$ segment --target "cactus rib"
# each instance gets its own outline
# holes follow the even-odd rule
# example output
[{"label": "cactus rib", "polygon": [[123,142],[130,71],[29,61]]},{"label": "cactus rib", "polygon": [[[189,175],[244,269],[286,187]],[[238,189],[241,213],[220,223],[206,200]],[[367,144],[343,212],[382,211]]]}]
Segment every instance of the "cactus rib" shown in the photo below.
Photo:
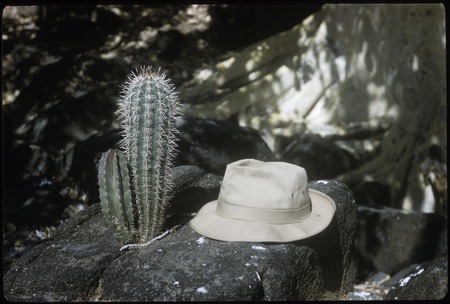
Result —
[{"label": "cactus rib", "polygon": [[100,195],[102,210],[108,215],[116,230],[119,238],[124,243],[130,242],[134,240],[133,212],[132,201],[130,189],[130,179],[125,157],[122,152],[114,150],[110,150],[103,153],[99,162],[98,175],[100,190]]}]

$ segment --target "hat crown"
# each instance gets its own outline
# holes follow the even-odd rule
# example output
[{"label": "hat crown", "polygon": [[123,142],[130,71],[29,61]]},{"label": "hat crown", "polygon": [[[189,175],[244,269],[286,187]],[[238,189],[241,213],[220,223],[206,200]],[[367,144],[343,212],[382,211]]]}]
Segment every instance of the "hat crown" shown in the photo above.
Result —
[{"label": "hat crown", "polygon": [[[217,213],[227,217],[232,217],[238,219],[242,216],[242,220],[278,223],[298,222],[308,216],[311,211],[310,199],[308,187],[306,170],[301,167],[283,162],[264,162],[252,159],[245,159],[228,165],[223,180],[218,200],[219,206]],[[235,207],[232,212],[224,212],[224,208],[230,209],[230,207]]]}]

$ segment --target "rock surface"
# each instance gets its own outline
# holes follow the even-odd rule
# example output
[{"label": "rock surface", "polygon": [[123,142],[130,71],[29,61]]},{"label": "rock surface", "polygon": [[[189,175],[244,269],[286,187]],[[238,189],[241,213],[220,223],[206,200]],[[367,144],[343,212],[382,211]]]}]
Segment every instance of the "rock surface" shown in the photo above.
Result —
[{"label": "rock surface", "polygon": [[183,165],[172,168],[172,175],[175,182],[173,192],[175,193],[167,212],[168,217],[165,225],[168,229],[180,223],[184,222],[200,209],[204,204],[213,200],[217,199],[222,181],[222,176],[218,176],[211,173],[208,173],[199,167],[190,165]]},{"label": "rock surface", "polygon": [[274,161],[275,157],[272,152],[256,130],[249,128],[242,127],[225,120],[207,119],[188,117],[183,117],[176,126],[179,131],[178,154],[175,160],[178,165],[185,164],[194,165],[214,174],[223,175],[227,164],[245,158],[252,158],[264,161]]},{"label": "rock surface", "polygon": [[447,253],[447,226],[445,218],[437,214],[427,214],[416,212],[412,212],[408,213],[399,209],[385,207],[375,208],[359,206],[359,227],[355,245],[355,259],[357,266],[357,277],[365,277],[369,272],[376,271],[382,271],[392,275],[404,268],[412,264],[424,262],[440,256]]},{"label": "rock surface", "polygon": [[422,264],[416,267],[400,280],[395,288],[391,289],[387,295],[386,300],[439,300],[444,298],[448,292],[448,254],[430,261]]},{"label": "rock surface", "polygon": [[[299,134],[289,137],[279,136],[277,138],[275,151],[280,151],[280,160],[304,167],[308,174],[309,180],[327,179],[331,179],[336,177],[340,174],[347,172],[357,167],[357,161],[354,156],[344,149],[340,148],[332,139],[328,139],[316,134]],[[320,155],[320,162],[317,161],[317,155]]]},{"label": "rock surface", "polygon": [[102,271],[116,258],[121,254],[117,249],[120,245],[115,238],[113,233],[103,218],[99,203],[76,214],[58,227],[52,240],[38,245],[18,259],[9,272],[4,277],[4,295],[8,301],[37,301],[41,302],[64,301],[84,301],[88,299],[89,295],[96,287]]},{"label": "rock surface", "polygon": [[310,182],[310,188],[324,191],[334,199],[337,205],[335,217],[329,227],[317,236],[298,242],[281,244],[257,243],[234,243],[215,241],[201,236],[185,225],[173,234],[140,250],[131,250],[121,255],[118,249],[120,247],[100,212],[100,206],[96,204],[77,214],[58,228],[58,232],[53,239],[36,247],[19,259],[5,277],[4,289],[7,300],[34,301],[113,300],[117,301],[176,300],[227,300],[238,299],[293,300],[331,298],[336,299],[347,293],[353,286],[352,248],[355,235],[357,209],[351,193],[344,184],[333,181]]}]

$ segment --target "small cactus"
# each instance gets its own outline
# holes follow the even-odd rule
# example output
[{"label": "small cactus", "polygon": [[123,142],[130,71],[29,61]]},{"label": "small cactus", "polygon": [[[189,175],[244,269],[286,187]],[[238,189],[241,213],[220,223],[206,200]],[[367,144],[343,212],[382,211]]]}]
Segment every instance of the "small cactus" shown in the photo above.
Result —
[{"label": "small cactus", "polygon": [[109,217],[116,231],[119,240],[123,243],[127,243],[135,241],[136,236],[136,232],[134,228],[133,211],[131,192],[131,187],[128,168],[124,154],[120,151],[114,150],[110,150],[102,154],[99,162],[98,173],[98,177],[100,189],[100,196],[102,209]]},{"label": "small cactus", "polygon": [[136,72],[129,75],[129,79],[124,85],[117,112],[122,130],[122,139],[120,145],[126,156],[126,160],[130,169],[132,188],[137,219],[135,221],[138,227],[138,234],[137,238],[139,242],[144,242],[154,237],[160,233],[165,219],[165,212],[169,202],[172,184],[170,169],[174,155],[175,143],[176,123],[178,100],[177,95],[174,91],[174,87],[161,71],[143,67]]}]

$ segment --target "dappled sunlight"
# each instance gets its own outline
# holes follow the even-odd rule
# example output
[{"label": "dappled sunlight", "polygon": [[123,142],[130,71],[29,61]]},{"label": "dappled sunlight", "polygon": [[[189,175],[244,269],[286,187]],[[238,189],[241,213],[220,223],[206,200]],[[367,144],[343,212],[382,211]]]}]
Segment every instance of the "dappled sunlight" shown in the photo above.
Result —
[{"label": "dappled sunlight", "polygon": [[250,60],[245,63],[245,67],[248,72],[252,71],[257,67],[263,62],[264,54],[265,52],[269,50],[270,46],[266,43],[261,43],[263,44],[258,45],[256,49],[250,53]]},{"label": "dappled sunlight", "polygon": [[[326,136],[345,136],[344,125],[349,124],[358,125],[365,134],[385,134],[377,140],[364,139],[342,142],[343,147],[360,154],[380,148],[384,154],[379,160],[375,159],[369,164],[345,177],[346,182],[355,183],[368,169],[375,181],[390,184],[392,188],[391,201],[397,200],[407,193],[411,182],[401,180],[401,176],[411,170],[417,170],[417,161],[421,156],[413,148],[420,139],[417,135],[430,128],[432,123],[420,117],[434,118],[445,105],[445,24],[443,20],[443,7],[439,5],[375,5],[325,5],[323,9],[289,30],[254,44],[216,65],[215,69],[201,69],[196,76],[203,75],[202,81],[188,83],[180,92],[188,100],[208,91],[212,93],[209,103],[186,108],[185,113],[197,116],[227,119],[235,116],[240,125],[253,127],[259,131],[272,149],[277,135],[289,136],[302,132],[311,132]],[[424,195],[410,195],[412,209],[418,208]],[[442,141],[446,136],[446,132],[438,136]],[[377,161],[386,162],[381,168]]]},{"label": "dappled sunlight", "polygon": [[[376,41],[376,33],[380,30],[374,21],[367,16],[367,11],[362,8],[352,11],[348,5],[343,12],[330,7],[327,14],[318,13],[304,21],[302,25],[279,35],[277,43],[272,44],[273,37],[249,47],[241,53],[217,64],[215,70],[203,69],[197,73],[198,86],[190,88],[181,94],[195,95],[202,91],[214,88],[238,90],[230,93],[207,106],[189,109],[201,116],[223,118],[237,113],[240,123],[260,129],[261,125],[250,124],[254,119],[248,115],[259,115],[258,122],[267,121],[267,134],[273,137],[277,135],[276,130],[280,130],[279,126],[283,125],[283,134],[289,133],[285,128],[291,128],[291,133],[298,130],[296,123],[330,124],[365,120],[390,115],[393,121],[398,111],[390,109],[396,103],[387,101],[386,85],[392,83],[392,77],[386,81],[385,76],[395,75],[396,71],[384,72],[377,61],[383,49],[380,45],[387,45],[382,41]],[[362,31],[368,31],[364,36],[375,37],[371,43],[365,40],[349,40],[347,33],[352,33],[356,37],[362,35]],[[285,37],[297,37],[294,44]],[[249,106],[258,108],[249,112]],[[380,12],[374,13],[380,19]],[[264,138],[269,142],[274,141],[269,138]],[[271,110],[263,111],[268,106]]]},{"label": "dappled sunlight", "polygon": [[417,55],[414,55],[413,58],[412,65],[412,69],[413,71],[417,71],[419,70],[419,66],[418,59]]}]

